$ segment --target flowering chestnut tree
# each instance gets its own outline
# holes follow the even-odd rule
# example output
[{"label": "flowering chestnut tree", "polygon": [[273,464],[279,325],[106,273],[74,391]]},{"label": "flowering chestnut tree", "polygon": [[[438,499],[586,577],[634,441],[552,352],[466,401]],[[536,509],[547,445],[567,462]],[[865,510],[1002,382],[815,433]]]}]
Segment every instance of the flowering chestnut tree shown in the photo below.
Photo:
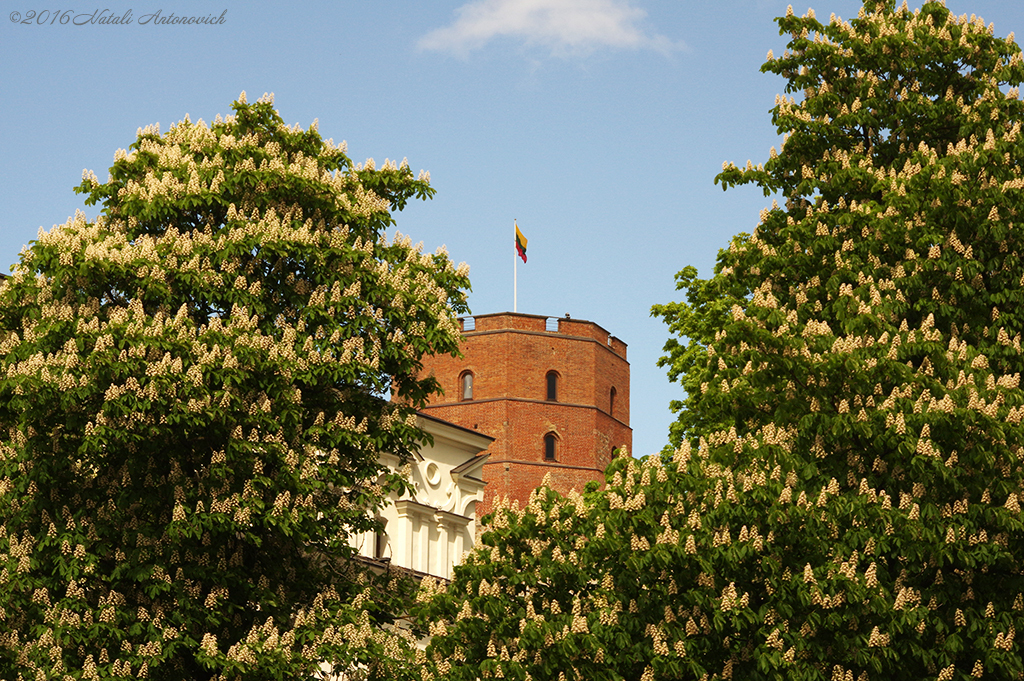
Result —
[{"label": "flowering chestnut tree", "polygon": [[664,363],[688,391],[672,434],[675,453],[612,463],[605,488],[565,498],[541,489],[524,509],[499,507],[481,548],[447,590],[422,595],[434,629],[433,673],[463,679],[796,679],[819,680],[1021,678],[1024,674],[1024,516],[1022,350],[1024,295],[1024,106],[1017,90],[1024,77],[1021,49],[977,17],[957,16],[934,1],[917,10],[869,0],[853,21],[788,13],[777,22],[790,39],[787,51],[762,67],[788,80],[772,114],[785,143],[762,165],[726,165],[717,179],[724,187],[752,183],[783,203],[764,210],[754,233],[735,237],[706,281],[688,267],[678,277],[686,301],[653,308],[679,337],[669,342]]},{"label": "flowering chestnut tree", "polygon": [[409,672],[411,649],[391,622],[402,613],[410,588],[392,574],[376,575],[357,563],[349,537],[372,528],[372,510],[405,482],[377,462],[381,451],[408,456],[423,435],[415,426],[415,410],[438,386],[418,376],[423,355],[456,352],[460,336],[454,315],[466,311],[467,268],[454,268],[445,253],[424,254],[405,237],[385,238],[395,209],[434,193],[425,174],[415,179],[406,163],[356,164],[315,129],[284,126],[269,96],[250,104],[242,93],[228,118],[141,129],[129,151],[118,150],[107,183],[86,172],[78,191],[103,210],[93,222],[80,215],[38,236],[0,287],[0,677],[7,679],[190,678],[312,678],[328,667],[355,675],[398,677]]}]

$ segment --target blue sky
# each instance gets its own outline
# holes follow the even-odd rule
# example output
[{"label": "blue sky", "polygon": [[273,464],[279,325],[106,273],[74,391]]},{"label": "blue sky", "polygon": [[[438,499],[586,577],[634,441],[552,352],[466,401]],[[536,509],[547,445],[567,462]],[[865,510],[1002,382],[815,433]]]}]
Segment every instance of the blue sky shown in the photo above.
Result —
[{"label": "blue sky", "polygon": [[[431,250],[445,243],[454,260],[471,264],[471,309],[478,314],[512,309],[513,218],[529,240],[529,262],[518,269],[518,311],[593,320],[629,344],[635,454],[648,454],[663,447],[672,418],[667,404],[683,394],[656,365],[668,329],[649,315],[650,305],[676,299],[673,274],[690,264],[706,276],[731,235],[752,229],[767,200],[751,187],[724,192],[712,182],[723,161],[762,163],[777,140],[768,112],[784,82],[759,71],[768,49],[785,49],[773,18],[786,12],[786,0],[723,0],[714,3],[673,0],[476,0],[307,2],[289,10],[277,3],[164,0],[116,0],[100,5],[69,5],[74,15],[132,15],[129,24],[54,25],[40,2],[7,0],[0,42],[0,270],[8,271],[23,245],[80,209],[93,216],[72,191],[86,167],[104,179],[116,149],[129,146],[138,128],[159,121],[163,130],[186,115],[210,121],[245,90],[251,101],[269,91],[286,122],[307,126],[316,118],[323,136],[347,141],[354,161],[408,158],[413,170],[429,169],[438,196],[398,213],[398,228]],[[980,15],[1001,35],[1024,32],[1024,3],[1006,0],[947,0],[953,12]],[[140,22],[158,11],[164,16],[222,16],[220,25],[186,26]],[[861,4],[847,0],[812,3],[818,16],[855,17]]]}]

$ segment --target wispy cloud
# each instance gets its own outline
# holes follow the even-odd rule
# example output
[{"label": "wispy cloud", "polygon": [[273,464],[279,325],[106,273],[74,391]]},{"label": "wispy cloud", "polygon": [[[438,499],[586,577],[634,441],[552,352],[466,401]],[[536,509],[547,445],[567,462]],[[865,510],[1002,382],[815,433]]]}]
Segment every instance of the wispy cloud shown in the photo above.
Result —
[{"label": "wispy cloud", "polygon": [[649,49],[665,53],[684,48],[683,44],[645,30],[641,25],[646,16],[646,11],[630,5],[629,0],[475,0],[457,8],[454,23],[426,34],[419,42],[420,48],[464,55],[496,38],[507,37],[550,48],[553,54],[586,53],[598,48]]}]

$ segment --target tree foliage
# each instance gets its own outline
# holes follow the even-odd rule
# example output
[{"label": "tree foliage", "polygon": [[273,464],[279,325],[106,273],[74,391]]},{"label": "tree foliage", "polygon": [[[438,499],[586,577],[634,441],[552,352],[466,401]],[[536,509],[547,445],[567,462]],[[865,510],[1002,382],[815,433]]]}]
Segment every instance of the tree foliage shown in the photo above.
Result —
[{"label": "tree foliage", "polygon": [[458,351],[456,313],[465,311],[466,270],[453,267],[444,251],[426,256],[405,237],[386,238],[392,210],[433,194],[427,175],[415,179],[406,163],[352,164],[342,145],[323,140],[315,128],[286,127],[267,97],[249,105],[242,94],[231,115],[210,125],[182,120],[163,135],[155,125],[140,131],[128,152],[118,150],[106,184],[87,171],[78,190],[103,211],[92,223],[79,214],[33,241],[0,291],[0,676],[6,679],[125,678],[310,678],[325,664],[374,676],[402,676],[404,642],[388,626],[402,610],[410,585],[359,566],[348,536],[372,528],[371,511],[405,481],[377,462],[381,451],[407,457],[423,434],[415,427],[415,410],[438,386],[418,377],[421,356]]},{"label": "tree foliage", "polygon": [[790,40],[787,51],[762,67],[788,80],[772,116],[786,142],[762,165],[726,165],[717,180],[727,187],[751,183],[784,202],[765,209],[754,233],[733,238],[707,281],[689,267],[678,276],[687,301],[653,308],[681,338],[668,343],[665,363],[688,391],[672,434],[675,453],[612,464],[605,489],[568,499],[542,489],[525,509],[499,508],[482,548],[446,591],[427,598],[427,615],[446,617],[428,654],[453,678],[806,679],[816,680],[1021,678],[1024,673],[1018,630],[1024,631],[1024,527],[1021,509],[1024,394],[1020,389],[1024,240],[1022,55],[1012,38],[1000,39],[980,18],[954,15],[938,2],[914,11],[885,2],[868,2],[854,21],[788,14],[777,21]]}]

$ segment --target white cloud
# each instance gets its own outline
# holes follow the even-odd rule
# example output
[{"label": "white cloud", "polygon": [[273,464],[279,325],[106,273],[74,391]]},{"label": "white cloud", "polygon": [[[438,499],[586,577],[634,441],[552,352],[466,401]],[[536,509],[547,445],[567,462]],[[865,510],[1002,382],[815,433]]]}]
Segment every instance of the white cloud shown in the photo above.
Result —
[{"label": "white cloud", "polygon": [[496,37],[518,38],[529,44],[539,44],[550,48],[553,53],[581,53],[602,47],[636,49],[649,49],[664,52],[683,48],[682,43],[674,43],[664,36],[648,33],[639,25],[647,15],[644,10],[631,6],[628,0],[475,0],[457,8],[455,22],[429,33],[419,41],[420,48],[464,54],[481,47]]}]

